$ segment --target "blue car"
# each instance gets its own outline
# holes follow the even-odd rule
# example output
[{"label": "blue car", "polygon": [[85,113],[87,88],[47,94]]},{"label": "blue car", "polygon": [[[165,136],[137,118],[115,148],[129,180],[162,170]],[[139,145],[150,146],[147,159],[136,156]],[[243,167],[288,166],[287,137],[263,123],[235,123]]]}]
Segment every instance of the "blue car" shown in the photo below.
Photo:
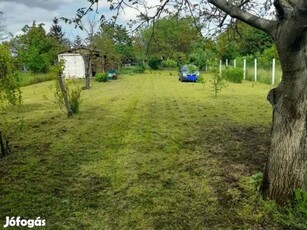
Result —
[{"label": "blue car", "polygon": [[199,70],[198,69],[195,65],[191,65],[192,64],[188,65],[184,65],[180,67],[179,72],[179,81],[185,81],[196,82],[200,74]]}]

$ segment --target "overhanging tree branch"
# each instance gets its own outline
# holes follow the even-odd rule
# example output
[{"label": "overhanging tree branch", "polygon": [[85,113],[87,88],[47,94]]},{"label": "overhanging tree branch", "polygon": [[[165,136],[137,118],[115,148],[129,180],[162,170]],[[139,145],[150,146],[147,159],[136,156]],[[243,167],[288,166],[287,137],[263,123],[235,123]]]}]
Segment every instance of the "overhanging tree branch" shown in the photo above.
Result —
[{"label": "overhanging tree branch", "polygon": [[274,35],[273,30],[274,32],[277,26],[277,22],[272,20],[267,20],[256,16],[247,12],[243,11],[240,7],[236,5],[232,5],[232,4],[223,0],[209,0],[209,2],[218,8],[230,15],[231,17],[236,18],[252,26],[264,31],[272,36]]}]

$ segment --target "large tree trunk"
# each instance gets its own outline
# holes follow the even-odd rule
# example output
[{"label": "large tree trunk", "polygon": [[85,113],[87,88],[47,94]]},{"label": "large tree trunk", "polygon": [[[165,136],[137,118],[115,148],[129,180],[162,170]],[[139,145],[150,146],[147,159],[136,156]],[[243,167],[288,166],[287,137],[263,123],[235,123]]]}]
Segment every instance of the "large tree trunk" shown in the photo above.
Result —
[{"label": "large tree trunk", "polygon": [[[263,190],[265,197],[275,200],[277,203],[282,204],[290,198],[295,190],[296,189],[304,187],[304,182],[306,179],[306,147],[306,92],[299,92],[299,98],[295,106],[290,100],[289,102],[284,92],[280,97],[277,104],[274,105],[272,135],[270,149],[266,167],[263,188]],[[284,110],[284,104],[288,104],[289,108]],[[294,112],[296,109],[300,110],[299,115]],[[290,108],[294,106],[297,108]]]},{"label": "large tree trunk", "polygon": [[292,197],[295,190],[299,188],[304,188],[306,183],[307,148],[306,141],[306,136],[307,88],[307,71],[304,51],[305,43],[304,37],[295,37],[291,32],[285,33],[289,29],[289,25],[281,25],[279,36],[276,37],[276,43],[283,72],[282,81],[278,87],[270,91],[268,98],[273,107],[273,119],[271,144],[262,187],[265,197],[275,200],[279,204],[283,205],[288,199]]}]

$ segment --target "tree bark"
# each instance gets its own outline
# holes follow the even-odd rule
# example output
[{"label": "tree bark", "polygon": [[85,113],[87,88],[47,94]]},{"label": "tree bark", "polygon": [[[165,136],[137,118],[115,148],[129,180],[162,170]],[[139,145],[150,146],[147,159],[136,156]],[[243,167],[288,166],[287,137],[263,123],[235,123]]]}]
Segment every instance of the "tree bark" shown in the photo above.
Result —
[{"label": "tree bark", "polygon": [[306,22],[306,15],[297,9],[296,14],[293,14],[285,20],[280,21],[274,37],[279,56],[283,74],[282,81],[279,86],[270,92],[268,98],[273,107],[273,116],[271,140],[270,149],[266,166],[263,183],[262,190],[265,197],[275,200],[279,204],[284,205],[287,200],[293,196],[295,189],[304,188],[306,183],[307,147],[306,129],[307,97],[307,70],[305,57],[306,33],[302,28]]},{"label": "tree bark", "polygon": [[6,147],[4,143],[3,134],[2,136],[2,132],[0,129],[0,147],[2,156],[8,155],[7,154]]},{"label": "tree bark", "polygon": [[91,58],[92,54],[90,52],[90,54],[86,56],[85,61],[86,59],[86,72],[85,81],[85,85],[84,89],[90,89],[90,79],[92,76],[92,71]]},{"label": "tree bark", "polygon": [[306,70],[305,73],[300,73],[297,82],[292,82],[295,84],[301,84],[304,86],[296,93],[297,100],[292,101],[285,92],[283,89],[280,95],[276,90],[271,91],[270,94],[275,94],[270,96],[273,107],[273,119],[270,149],[266,166],[262,188],[264,196],[267,198],[275,200],[278,204],[283,205],[293,194],[296,189],[304,187],[306,178],[306,165],[307,161],[306,146]]},{"label": "tree bark", "polygon": [[67,94],[67,90],[63,81],[63,79],[62,72],[60,71],[58,76],[58,80],[61,92],[62,92],[63,97],[65,106],[67,111],[67,115],[68,117],[72,117],[73,113],[72,108],[71,110],[71,105]]}]

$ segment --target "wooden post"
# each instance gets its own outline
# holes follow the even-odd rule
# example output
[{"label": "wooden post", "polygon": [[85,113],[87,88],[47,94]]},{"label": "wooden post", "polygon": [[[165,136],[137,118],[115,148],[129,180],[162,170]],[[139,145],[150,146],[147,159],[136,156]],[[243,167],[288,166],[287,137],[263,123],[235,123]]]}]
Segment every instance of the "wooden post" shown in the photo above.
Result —
[{"label": "wooden post", "polygon": [[84,60],[86,61],[85,81],[85,85],[84,89],[90,89],[90,77],[92,77],[92,69],[91,64],[92,66],[92,61],[91,59],[92,55],[91,52],[88,56],[87,54]]},{"label": "wooden post", "polygon": [[220,78],[222,75],[222,60],[220,60],[219,72]]},{"label": "wooden post", "polygon": [[257,59],[255,59],[254,62],[254,81],[257,82]]},{"label": "wooden post", "polygon": [[246,59],[244,59],[243,67],[244,73],[244,77],[243,77],[245,81],[246,79]]}]

